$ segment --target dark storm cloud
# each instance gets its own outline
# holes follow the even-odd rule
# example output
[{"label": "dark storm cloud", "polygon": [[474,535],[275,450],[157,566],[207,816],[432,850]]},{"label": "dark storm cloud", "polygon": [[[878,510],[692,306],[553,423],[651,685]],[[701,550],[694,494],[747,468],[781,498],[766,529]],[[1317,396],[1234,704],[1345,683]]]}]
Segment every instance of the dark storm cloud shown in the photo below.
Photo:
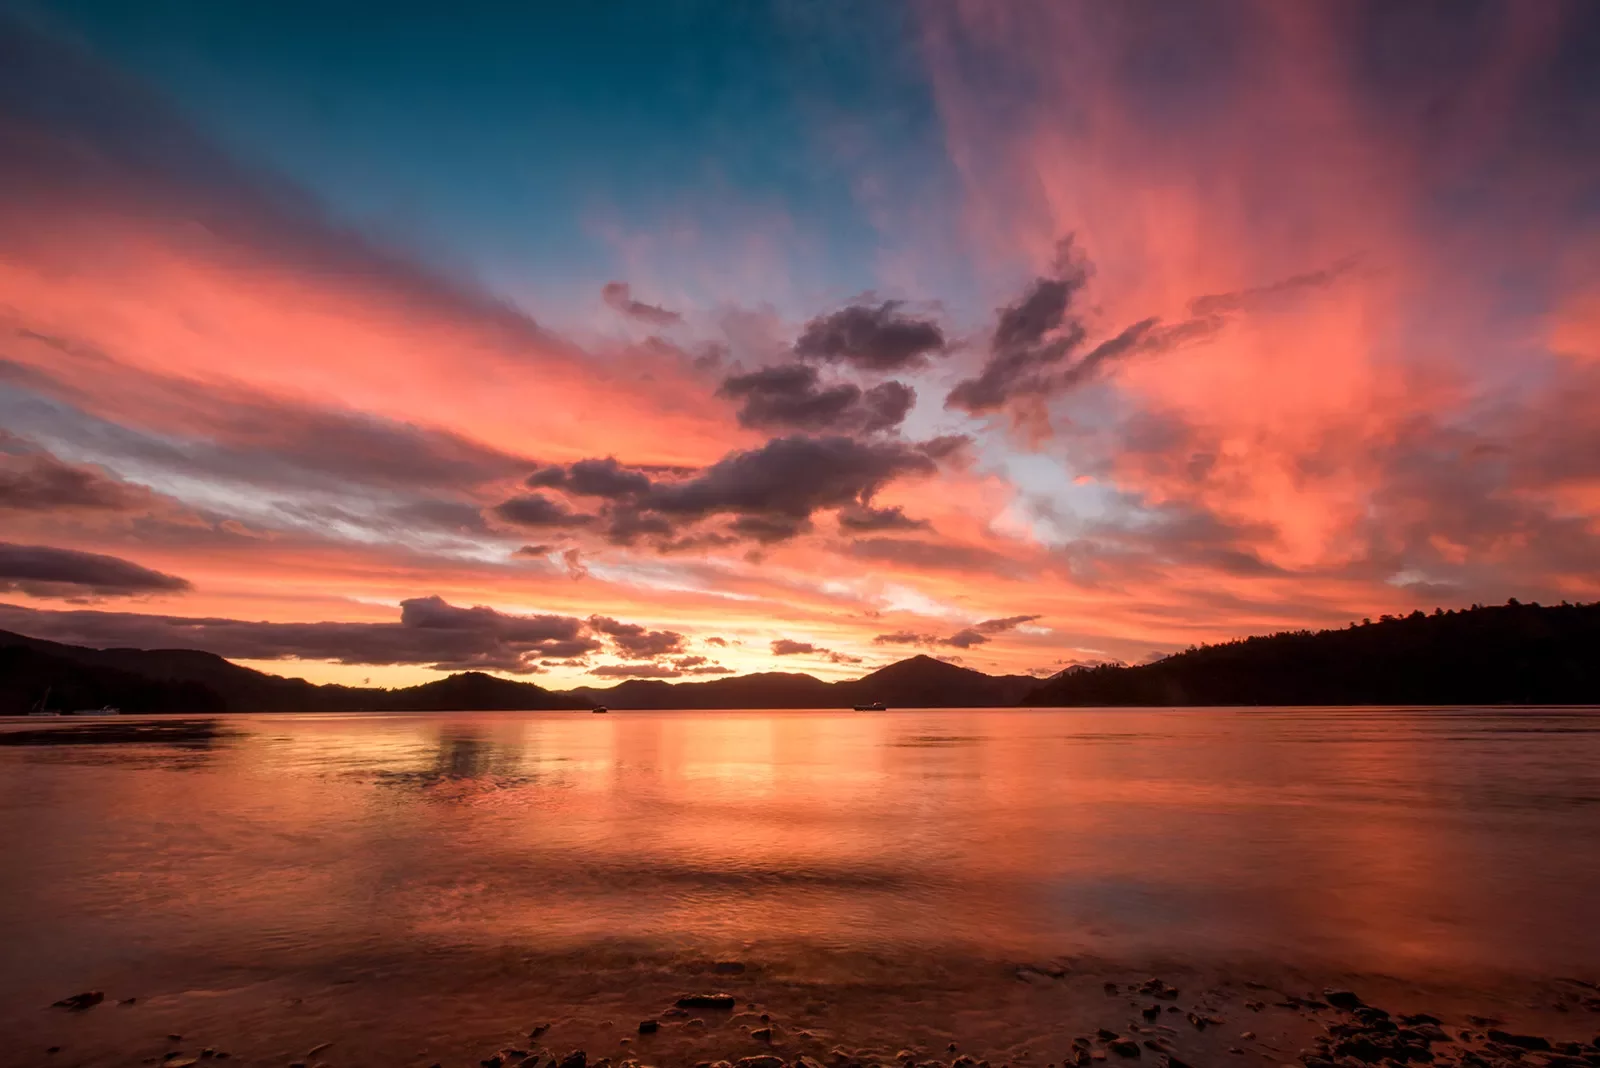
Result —
[{"label": "dark storm cloud", "polygon": [[983,634],[993,634],[1002,633],[1013,629],[1020,625],[1038,620],[1043,616],[1035,615],[1020,615],[984,620],[974,625],[974,629]]},{"label": "dark storm cloud", "polygon": [[906,631],[899,631],[875,636],[873,640],[873,644],[933,644],[937,642],[937,635]]},{"label": "dark storm cloud", "polygon": [[684,637],[681,633],[663,630],[651,631],[641,625],[622,623],[612,618],[596,615],[589,618],[588,623],[593,630],[610,638],[622,655],[637,659],[653,658],[684,651]]},{"label": "dark storm cloud", "polygon": [[1206,295],[1193,299],[1189,305],[1190,315],[1198,318],[1225,315],[1270,305],[1279,299],[1327,287],[1349,273],[1357,264],[1356,257],[1349,257],[1323,269],[1294,275],[1269,284],[1239,290],[1227,293]]},{"label": "dark storm cloud", "polygon": [[630,286],[626,283],[615,281],[606,284],[602,289],[602,298],[608,306],[628,317],[656,327],[669,327],[682,323],[682,315],[666,308],[641,302],[633,298]]},{"label": "dark storm cloud", "polygon": [[838,525],[843,530],[854,533],[900,530],[904,531],[929,529],[930,525],[927,521],[906,516],[901,506],[882,508],[858,505],[850,505],[838,511]]},{"label": "dark storm cloud", "polygon": [[0,627],[40,638],[95,647],[178,648],[200,649],[233,659],[308,659],[371,665],[427,665],[439,670],[489,670],[523,674],[536,672],[538,658],[569,659],[599,650],[601,643],[586,635],[583,620],[553,615],[516,616],[485,607],[458,607],[433,596],[403,600],[399,623],[348,622],[282,623],[89,611],[45,611],[0,604]]},{"label": "dark storm cloud", "polygon": [[623,678],[665,679],[681,677],[685,672],[670,666],[649,662],[642,663],[603,665],[589,669],[589,674],[600,677]]},{"label": "dark storm cloud", "polygon": [[21,592],[32,596],[53,597],[124,596],[187,591],[192,587],[187,580],[150,569],[114,556],[57,548],[0,542],[0,592]]},{"label": "dark storm cloud", "polygon": [[623,466],[613,456],[599,459],[584,459],[566,466],[554,465],[543,468],[527,478],[526,483],[531,488],[560,488],[574,495],[616,499],[645,493],[651,486],[651,473],[648,469]]},{"label": "dark storm cloud", "polygon": [[152,494],[144,488],[118,481],[92,468],[68,464],[45,452],[34,450],[19,439],[0,429],[0,510],[31,512],[86,511],[127,512],[147,507],[152,501]]},{"label": "dark storm cloud", "polygon": [[837,312],[815,318],[808,323],[794,347],[795,354],[803,358],[830,362],[843,361],[868,371],[893,372],[924,364],[930,354],[942,351],[945,345],[944,333],[934,321],[903,315],[899,310],[904,302],[886,301],[878,305],[864,304],[849,306]]},{"label": "dark storm cloud", "polygon": [[1037,615],[1021,615],[1009,617],[985,620],[957,631],[949,636],[941,637],[935,634],[903,631],[877,635],[873,640],[875,644],[945,645],[965,649],[990,642],[992,635],[1007,632],[1022,624],[1042,618]]},{"label": "dark storm cloud", "polygon": [[862,658],[839,652],[813,644],[789,639],[775,639],[770,644],[771,655],[778,656],[807,655],[821,657],[832,663],[846,665],[859,664],[863,662]]},{"label": "dark storm cloud", "polygon": [[756,449],[733,452],[685,482],[655,484],[645,502],[656,512],[689,518],[731,513],[808,518],[814,511],[863,503],[889,482],[900,477],[935,473],[935,461],[913,446],[897,442],[866,442],[847,437],[777,437]]},{"label": "dark storm cloud", "polygon": [[816,368],[792,362],[726,378],[719,389],[719,395],[742,403],[737,414],[740,424],[749,428],[844,432],[869,434],[893,429],[901,424],[915,402],[915,391],[901,382],[885,382],[865,390],[849,382],[823,387]]},{"label": "dark storm cloud", "polygon": [[786,516],[747,515],[738,517],[728,524],[728,529],[739,538],[753,540],[761,544],[773,544],[791,539],[812,529],[811,520]]},{"label": "dark storm cloud", "polygon": [[959,382],[946,398],[946,407],[977,413],[997,408],[1004,404],[1019,383],[1056,364],[1082,344],[1088,334],[1084,325],[1069,313],[1074,300],[1087,284],[1090,270],[1068,237],[1059,243],[1052,273],[1035,279],[1025,294],[1013,303],[998,310],[996,325],[989,343],[989,356],[977,377]]},{"label": "dark storm cloud", "polygon": [[1074,313],[1073,304],[1086,286],[1090,272],[1068,236],[1059,244],[1053,274],[1035,279],[1021,299],[999,310],[986,362],[976,377],[959,382],[946,397],[945,406],[977,414],[1002,408],[1015,397],[1043,398],[1072,390],[1098,376],[1109,364],[1135,355],[1165,352],[1219,333],[1233,314],[1265,308],[1303,293],[1328,287],[1353,269],[1355,259],[1347,259],[1325,269],[1296,275],[1267,285],[1196,298],[1190,305],[1190,318],[1169,324],[1148,316],[1083,352],[1089,337],[1089,327]]},{"label": "dark storm cloud", "polygon": [[595,522],[597,517],[589,514],[574,512],[562,503],[540,494],[531,494],[511,498],[493,507],[492,513],[501,520],[521,527],[538,528],[569,528],[586,526]]},{"label": "dark storm cloud", "polygon": [[13,387],[0,392],[0,417],[33,426],[39,433],[93,445],[95,452],[192,478],[234,482],[278,490],[343,490],[349,492],[453,492],[514,476],[528,469],[528,461],[443,429],[422,427],[339,408],[300,403],[233,386],[203,385],[124,366],[69,339],[29,333],[29,341],[66,354],[88,375],[114,384],[120,394],[169,430],[159,435],[123,426],[94,414],[98,401],[71,380],[0,359],[0,381]]},{"label": "dark storm cloud", "polygon": [[990,639],[984,634],[973,628],[965,628],[947,638],[943,639],[943,644],[965,649],[981,644],[987,643]]}]

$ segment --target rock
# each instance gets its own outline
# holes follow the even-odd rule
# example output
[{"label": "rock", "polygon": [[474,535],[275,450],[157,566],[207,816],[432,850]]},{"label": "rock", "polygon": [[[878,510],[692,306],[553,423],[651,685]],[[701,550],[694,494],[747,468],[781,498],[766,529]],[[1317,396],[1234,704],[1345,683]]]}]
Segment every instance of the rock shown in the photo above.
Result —
[{"label": "rock", "polygon": [[770,1055],[760,1055],[741,1058],[736,1062],[736,1068],[784,1068],[784,1062],[780,1057]]},{"label": "rock", "polygon": [[728,975],[740,975],[746,972],[746,965],[741,962],[735,961],[720,961],[715,963],[713,971],[717,974]]},{"label": "rock", "polygon": [[750,1030],[750,1037],[757,1041],[766,1042],[770,1043],[773,1039],[773,1032],[771,1027],[765,1026]]},{"label": "rock", "polygon": [[546,1033],[549,1029],[551,1025],[547,1023],[532,1026],[529,1031],[529,1036],[530,1040],[537,1039]]},{"label": "rock", "polygon": [[198,1063],[198,1058],[189,1056],[179,1056],[167,1059],[163,1062],[166,1068],[191,1068]]},{"label": "rock", "polygon": [[306,1055],[308,1059],[314,1058],[320,1053],[332,1047],[333,1042],[323,1042],[311,1048]]},{"label": "rock", "polygon": [[1107,1055],[1105,1051],[1100,1049],[1096,1049],[1091,1051],[1090,1050],[1092,1060],[1097,1061],[1103,1061],[1107,1060]]},{"label": "rock", "polygon": [[1072,1054],[1072,1063],[1082,1068],[1092,1063],[1092,1058],[1089,1050],[1079,1047],[1074,1050]]},{"label": "rock", "polygon": [[1158,978],[1150,978],[1138,988],[1140,992],[1162,1000],[1175,1000],[1179,994],[1179,990],[1168,985],[1162,980]]},{"label": "rock", "polygon": [[102,991],[87,991],[64,998],[53,1003],[53,1007],[63,1008],[72,1011],[82,1011],[99,1004],[105,999]]},{"label": "rock", "polygon": [[1168,1053],[1168,1068],[1193,1068],[1189,1064]]},{"label": "rock", "polygon": [[1258,1000],[1247,1000],[1243,1003],[1249,1011],[1259,1012],[1263,1011],[1265,1007],[1265,1003]]},{"label": "rock", "polygon": [[580,1049],[570,1052],[559,1061],[559,1068],[586,1068],[587,1062],[586,1052]]},{"label": "rock", "polygon": [[1119,989],[1116,983],[1112,982],[1105,982],[1103,985],[1103,989],[1108,996],[1115,996],[1119,993]]},{"label": "rock", "polygon": [[1323,991],[1323,996],[1327,1003],[1337,1008],[1350,1011],[1363,1007],[1365,1003],[1354,993],[1348,990],[1330,988]]},{"label": "rock", "polygon": [[1137,1058],[1141,1056],[1140,1047],[1138,1043],[1130,1039],[1124,1038],[1117,1038],[1108,1042],[1107,1046],[1110,1051],[1124,1058]]},{"label": "rock", "polygon": [[1245,1031],[1240,1033],[1239,1037],[1243,1040],[1253,1040],[1257,1037],[1253,1031]]},{"label": "rock", "polygon": [[639,1022],[637,1030],[641,1034],[655,1034],[659,1029],[659,1021],[652,1019],[648,1019]]},{"label": "rock", "polygon": [[208,1059],[216,1057],[216,1052],[214,1048],[210,1047],[206,1047],[201,1050],[200,1056],[203,1058]]},{"label": "rock", "polygon": [[1150,1005],[1140,1011],[1146,1020],[1153,1021],[1158,1018],[1161,1013],[1161,1006],[1157,1005]]},{"label": "rock", "polygon": [[500,1054],[495,1054],[480,1060],[480,1064],[481,1068],[501,1068],[503,1060]]},{"label": "rock", "polygon": [[1547,1039],[1537,1036],[1517,1034],[1495,1029],[1491,1029],[1487,1031],[1488,1038],[1492,1041],[1518,1047],[1525,1050],[1546,1051],[1551,1050],[1551,1045]]},{"label": "rock", "polygon": [[1100,1040],[1108,1042],[1119,1037],[1117,1032],[1102,1027],[1096,1030],[1096,1035]]},{"label": "rock", "polygon": [[733,995],[725,993],[699,993],[680,996],[675,1003],[677,1007],[685,1009],[712,1009],[730,1011],[736,1007],[736,999]]},{"label": "rock", "polygon": [[1402,1015],[1400,1018],[1401,1023],[1410,1026],[1415,1026],[1425,1024],[1439,1025],[1442,1021],[1438,1018],[1426,1013],[1420,1013],[1418,1014]]}]

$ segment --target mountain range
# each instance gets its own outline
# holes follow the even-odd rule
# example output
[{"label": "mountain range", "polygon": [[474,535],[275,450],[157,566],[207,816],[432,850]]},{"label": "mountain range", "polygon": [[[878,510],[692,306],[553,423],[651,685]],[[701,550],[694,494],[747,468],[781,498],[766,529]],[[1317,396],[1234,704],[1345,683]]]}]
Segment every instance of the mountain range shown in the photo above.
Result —
[{"label": "mountain range", "polygon": [[874,702],[901,707],[975,707],[1017,705],[1039,682],[1031,676],[993,676],[925,656],[914,656],[855,680],[829,683],[804,674],[772,672],[685,683],[632,679],[610,687],[559,691],[476,672],[459,673],[421,685],[391,689],[322,685],[252,670],[207,652],[189,650],[91,649],[0,631],[0,715],[25,713],[49,689],[51,708],[70,709],[113,705],[129,712],[465,711],[470,710],[584,710],[597,704],[632,709],[837,708]]},{"label": "mountain range", "polygon": [[641,680],[561,691],[475,672],[460,673],[420,685],[391,689],[321,685],[253,670],[198,650],[91,649],[0,631],[0,716],[26,713],[48,690],[50,708],[69,709],[114,705],[130,713],[368,711],[581,710],[601,704],[620,709],[842,708],[876,702],[892,707],[1430,704],[1600,704],[1600,604],[1542,606],[1511,601],[1503,605],[1384,618],[1335,630],[1288,632],[1189,649],[1150,664],[1074,667],[1044,680],[1025,675],[993,676],[920,654],[853,680],[829,683],[804,674],[768,672],[696,682]]}]

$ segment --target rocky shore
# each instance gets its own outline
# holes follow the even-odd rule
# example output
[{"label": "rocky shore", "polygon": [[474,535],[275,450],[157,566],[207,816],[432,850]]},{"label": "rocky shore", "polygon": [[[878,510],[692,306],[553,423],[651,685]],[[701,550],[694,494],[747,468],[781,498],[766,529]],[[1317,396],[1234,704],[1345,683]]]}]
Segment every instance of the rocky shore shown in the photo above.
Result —
[{"label": "rocky shore", "polygon": [[[1014,965],[1010,991],[978,984],[964,993],[922,991],[900,999],[816,988],[802,1004],[791,987],[764,991],[740,962],[719,962],[707,977],[724,981],[719,986],[660,997],[654,1010],[630,1019],[590,1017],[580,1006],[485,1045],[434,1028],[407,1053],[366,1033],[326,1037],[294,1049],[283,1032],[229,1029],[230,1035],[169,1032],[161,1039],[131,1039],[118,1050],[99,1043],[76,1046],[72,1032],[99,1013],[131,1017],[140,1001],[84,990],[52,1005],[58,1041],[27,1054],[13,1046],[6,1063],[50,1065],[54,1068],[117,1064],[177,1068],[212,1065],[268,1065],[277,1068],[346,1068],[357,1065],[438,1068],[1093,1068],[1097,1065],[1158,1068],[1395,1068],[1416,1064],[1439,1068],[1600,1068],[1600,985],[1575,978],[1543,983],[1518,1022],[1508,1020],[1504,1001],[1478,1013],[1454,1000],[1432,1012],[1411,1005],[1382,1007],[1373,993],[1331,986],[1314,990],[1236,979],[1197,984],[1196,977],[1103,978],[1059,965]],[[402,1004],[388,1038],[408,1037]],[[612,996],[591,1001],[619,1009],[631,999]],[[898,1019],[903,1038],[888,1041]],[[1412,987],[1403,1000],[1415,1001],[1422,992]]]}]

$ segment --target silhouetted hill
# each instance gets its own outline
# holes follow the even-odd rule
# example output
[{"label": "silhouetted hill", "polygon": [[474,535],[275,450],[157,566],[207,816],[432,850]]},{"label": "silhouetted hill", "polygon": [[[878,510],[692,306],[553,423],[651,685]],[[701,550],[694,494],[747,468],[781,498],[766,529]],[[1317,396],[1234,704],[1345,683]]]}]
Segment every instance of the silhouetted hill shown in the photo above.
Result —
[{"label": "silhouetted hill", "polygon": [[609,707],[623,709],[835,708],[841,700],[833,693],[833,685],[804,674],[768,672],[720,678],[711,681],[672,683],[661,680],[629,680],[610,687],[581,687],[569,692],[582,695]]},{"label": "silhouetted hill", "polygon": [[411,687],[388,690],[354,690],[355,693],[375,693],[383,696],[375,707],[395,711],[536,710],[576,710],[592,708],[592,703],[578,695],[548,690],[533,684],[507,680],[478,672],[466,672],[451,675],[443,679]]},{"label": "silhouetted hill", "polygon": [[554,710],[587,708],[590,704],[579,696],[552,692],[538,686],[471,672],[416,686],[393,689],[318,685],[299,678],[286,678],[243,667],[214,654],[193,650],[91,649],[0,631],[0,714],[23,714],[50,689],[49,707],[61,710],[114,705],[128,712],[260,712],[401,710]]},{"label": "silhouetted hill", "polygon": [[195,682],[157,679],[107,666],[86,664],[23,646],[6,644],[9,635],[0,634],[0,715],[25,715],[49,690],[49,708],[68,711],[114,705],[130,713],[213,713],[227,710],[224,700],[214,689]]},{"label": "silhouetted hill", "polygon": [[863,704],[881,702],[890,707],[989,707],[1014,705],[1038,685],[1039,679],[1023,675],[992,676],[924,655],[918,655],[882,668],[858,680],[833,684],[843,704]]},{"label": "silhouetted hill", "polygon": [[1475,704],[1600,704],[1600,604],[1543,606],[1512,603],[1505,605],[1393,617],[1340,630],[1289,632],[1200,647],[1140,667],[1107,666],[1069,671],[1046,681],[1024,699],[1025,704],[1040,706]]},{"label": "silhouetted hill", "polygon": [[632,709],[848,708],[853,705],[881,702],[890,707],[984,707],[1013,705],[1039,682],[1031,676],[991,676],[921,655],[887,666],[860,679],[829,683],[804,674],[770,672],[724,678],[703,682],[670,683],[660,680],[630,680],[609,688],[584,687],[571,691],[613,708]]}]

